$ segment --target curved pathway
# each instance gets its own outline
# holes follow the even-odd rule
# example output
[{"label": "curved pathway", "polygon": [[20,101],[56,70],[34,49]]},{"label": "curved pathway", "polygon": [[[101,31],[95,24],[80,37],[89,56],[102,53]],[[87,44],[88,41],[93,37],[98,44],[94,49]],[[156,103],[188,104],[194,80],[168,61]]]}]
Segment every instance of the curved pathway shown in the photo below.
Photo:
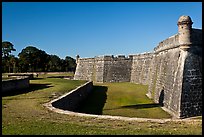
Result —
[{"label": "curved pathway", "polygon": [[186,119],[173,119],[175,118],[169,119],[158,119],[144,118],[130,117],[132,118],[128,117],[120,116],[102,115],[88,114],[75,112],[71,111],[64,110],[53,107],[51,103],[50,102],[43,105],[52,111],[56,112],[57,113],[72,115],[74,116],[89,117],[104,119],[108,119],[121,120],[132,121],[136,120],[134,121],[147,122],[153,122],[164,123],[170,121],[188,121],[186,122],[191,121],[202,121],[202,119],[184,118]]},{"label": "curved pathway", "polygon": [[161,119],[145,118],[130,117],[118,116],[104,115],[88,114],[75,112],[61,109],[56,108],[52,106],[52,103],[58,100],[67,95],[67,93],[55,99],[50,101],[50,102],[43,104],[43,106],[44,106],[50,110],[55,112],[58,113],[71,115],[75,116],[90,117],[104,119],[109,119],[120,120],[133,121],[150,122],[155,122],[164,123],[170,121],[188,121],[186,122],[192,121],[190,122],[195,121],[202,121],[202,119],[194,119],[194,117],[182,119],[178,119],[173,117],[174,118],[165,119]]}]

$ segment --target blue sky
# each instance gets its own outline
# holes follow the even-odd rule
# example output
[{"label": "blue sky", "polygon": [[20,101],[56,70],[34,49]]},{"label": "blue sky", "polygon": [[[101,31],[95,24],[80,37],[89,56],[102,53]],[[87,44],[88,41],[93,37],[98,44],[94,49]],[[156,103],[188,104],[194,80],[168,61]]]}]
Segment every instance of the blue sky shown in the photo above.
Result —
[{"label": "blue sky", "polygon": [[82,57],[93,57],[103,55],[126,55],[135,54],[152,51],[156,47],[159,42],[177,33],[177,24],[178,18],[182,15],[189,15],[194,23],[192,27],[202,29],[202,2],[2,2],[2,41],[9,41],[13,43],[16,51],[11,53],[16,56],[26,47],[32,45],[44,51],[49,54],[56,55],[64,59],[66,55],[75,58],[78,53]]}]

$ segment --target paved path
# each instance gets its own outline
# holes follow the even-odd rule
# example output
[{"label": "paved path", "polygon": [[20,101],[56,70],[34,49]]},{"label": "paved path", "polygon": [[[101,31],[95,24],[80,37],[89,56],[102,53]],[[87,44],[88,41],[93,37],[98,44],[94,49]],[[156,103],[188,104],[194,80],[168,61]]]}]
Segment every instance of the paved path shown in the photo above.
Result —
[{"label": "paved path", "polygon": [[90,117],[102,119],[108,119],[119,120],[132,121],[149,122],[153,122],[164,123],[170,121],[185,121],[189,122],[196,121],[202,121],[202,119],[195,119],[191,117],[192,118],[178,119],[174,118],[170,119],[157,119],[145,118],[127,117],[119,116],[103,115],[99,115],[89,114],[81,113],[65,110],[59,109],[52,106],[52,104],[53,100],[49,102],[42,105],[44,106],[52,111],[56,112],[57,113],[65,114],[69,115],[85,117]]}]

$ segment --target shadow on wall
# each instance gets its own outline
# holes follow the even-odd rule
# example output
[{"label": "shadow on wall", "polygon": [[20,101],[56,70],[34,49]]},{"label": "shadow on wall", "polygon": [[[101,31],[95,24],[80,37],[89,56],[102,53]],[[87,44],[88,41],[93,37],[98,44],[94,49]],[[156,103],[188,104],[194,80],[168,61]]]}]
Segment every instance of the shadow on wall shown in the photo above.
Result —
[{"label": "shadow on wall", "polygon": [[81,103],[80,107],[74,112],[86,113],[87,114],[91,114],[102,115],[104,105],[105,105],[107,97],[107,94],[106,93],[108,88],[105,86],[93,86],[93,90],[89,95],[85,101],[81,102]]},{"label": "shadow on wall", "polygon": [[159,100],[159,104],[160,106],[164,106],[163,102],[164,100],[164,89],[162,89],[162,91],[160,93]]},{"label": "shadow on wall", "polygon": [[11,91],[10,91],[2,93],[3,98],[4,97],[8,96],[12,96],[26,93],[31,92],[42,89],[47,88],[54,87],[49,85],[51,84],[29,84],[29,88],[24,89],[20,89],[13,91],[15,90]]}]

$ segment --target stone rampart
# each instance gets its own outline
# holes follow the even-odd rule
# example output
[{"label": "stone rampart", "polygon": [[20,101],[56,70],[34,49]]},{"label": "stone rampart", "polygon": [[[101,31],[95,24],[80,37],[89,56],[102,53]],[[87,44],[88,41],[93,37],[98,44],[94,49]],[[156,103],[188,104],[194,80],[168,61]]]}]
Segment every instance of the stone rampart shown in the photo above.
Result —
[{"label": "stone rampart", "polygon": [[7,80],[2,80],[2,93],[10,92],[18,90],[24,89],[29,87],[29,77],[27,76],[23,76],[25,77],[19,77],[15,79]]},{"label": "stone rampart", "polygon": [[184,63],[183,81],[181,95],[181,112],[180,117],[189,117],[193,116],[202,115],[202,47],[195,47],[189,50]]},{"label": "stone rampart", "polygon": [[111,56],[105,56],[104,59],[104,78],[103,82],[129,82],[130,80],[131,71],[132,67],[132,58],[126,57],[121,55],[119,56],[115,56],[117,57]]},{"label": "stone rampart", "polygon": [[[192,43],[189,49],[185,50],[181,49],[180,46],[171,46],[175,48],[170,48],[166,49],[164,48],[165,46],[163,42],[163,46],[159,45],[152,59],[151,64],[151,70],[149,80],[149,86],[147,96],[153,99],[157,103],[162,102],[165,108],[167,108],[175,117],[179,118],[183,117],[183,118],[192,116],[201,115],[202,109],[202,80],[202,48],[200,42],[196,42],[196,44]],[[203,40],[200,38],[196,37],[197,40]],[[169,43],[166,43],[168,48]],[[201,37],[203,35],[196,35]],[[165,49],[166,50],[159,50],[161,49]]]},{"label": "stone rampart", "polygon": [[93,80],[93,78],[95,70],[94,67],[95,69],[94,65],[95,67],[95,58],[85,58],[81,59],[82,58],[78,59],[78,65],[77,65],[75,74],[74,79],[78,79],[89,80],[89,81]]},{"label": "stone rampart", "polygon": [[153,57],[153,53],[149,52],[149,53],[138,54],[136,55],[132,55],[133,57],[132,65],[131,76],[130,82],[134,83],[147,85],[149,82],[150,71],[151,67],[150,68],[152,57]]},{"label": "stone rampart", "polygon": [[157,53],[161,51],[168,50],[173,48],[177,48],[180,44],[179,43],[179,35],[177,34],[175,35],[174,35],[160,42],[158,46],[154,48],[155,53]]},{"label": "stone rampart", "polygon": [[[188,117],[202,114],[202,56],[202,30],[197,29],[193,29],[191,25],[193,24],[189,16],[181,16],[177,24],[178,26],[178,33],[162,41],[156,46],[152,52],[135,55],[131,55],[127,58],[123,56],[113,57],[115,56],[104,56],[101,58],[101,62],[96,65],[101,66],[97,71],[91,67],[91,62],[88,66],[85,61],[83,62],[81,58],[77,64],[78,70],[82,69],[81,71],[77,71],[75,78],[78,79],[85,77],[88,79],[98,82],[98,81],[94,79],[100,79],[100,82],[128,82],[144,84],[149,86],[147,96],[154,100],[154,102],[162,104],[166,110],[171,113],[177,118]],[[100,75],[90,75],[86,73],[86,69],[89,69],[90,73],[100,72]],[[87,67],[82,68],[82,66],[87,66]]]},{"label": "stone rampart", "polygon": [[202,46],[202,30],[198,29],[192,29],[192,33],[191,38],[192,43],[197,46]]},{"label": "stone rampart", "polygon": [[74,79],[78,80],[79,79],[96,81],[97,82],[123,82],[130,81],[131,70],[132,66],[132,56],[126,57],[122,55],[120,55],[115,57],[113,56],[103,56],[92,58],[79,58],[78,61],[76,70],[75,74]]},{"label": "stone rampart", "polygon": [[151,98],[157,103],[158,103],[162,102],[164,106],[165,107],[171,111],[173,112],[176,117],[180,115],[180,107],[179,105],[181,92],[182,90],[182,78],[184,65],[183,60],[185,60],[185,53],[178,48],[173,48],[175,49],[171,49],[164,51],[162,51],[157,54],[155,54],[152,60],[150,76],[149,86],[147,95]]},{"label": "stone rampart", "polygon": [[88,82],[84,84],[71,91],[64,95],[52,101],[51,103],[53,107],[65,110],[74,111],[79,107],[80,103],[85,99],[92,90],[93,88],[93,82]]}]

